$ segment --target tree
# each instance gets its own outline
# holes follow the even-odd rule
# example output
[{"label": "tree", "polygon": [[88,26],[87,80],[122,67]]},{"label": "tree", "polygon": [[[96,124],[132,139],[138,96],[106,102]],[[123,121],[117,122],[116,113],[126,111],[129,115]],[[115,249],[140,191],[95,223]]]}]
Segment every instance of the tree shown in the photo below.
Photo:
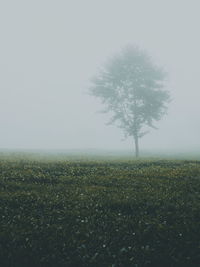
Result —
[{"label": "tree", "polygon": [[116,125],[124,130],[125,137],[129,136],[133,137],[135,145],[135,156],[139,157],[139,139],[149,132],[146,129],[147,127],[156,128],[153,123],[161,119],[161,117],[165,114],[167,109],[166,105],[169,100],[169,95],[168,91],[164,90],[164,83],[166,75],[162,69],[153,64],[151,58],[142,50],[134,46],[128,46],[118,54],[111,58],[97,76],[92,79],[90,90],[91,95],[100,98],[105,107],[104,112],[111,112],[111,119],[108,124],[118,123]]}]

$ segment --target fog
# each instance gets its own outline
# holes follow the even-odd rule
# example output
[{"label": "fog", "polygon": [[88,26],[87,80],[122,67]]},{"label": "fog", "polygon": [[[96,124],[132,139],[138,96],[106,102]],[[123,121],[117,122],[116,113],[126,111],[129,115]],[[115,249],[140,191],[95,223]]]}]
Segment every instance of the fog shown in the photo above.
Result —
[{"label": "fog", "polygon": [[122,131],[114,126],[107,126],[108,115],[98,113],[103,108],[98,100],[88,94],[90,80],[104,63],[110,57],[128,44],[136,44],[147,52],[157,64],[164,67],[168,74],[168,81],[166,87],[170,92],[172,100],[169,105],[168,114],[157,124],[158,130],[152,129],[150,133],[140,140],[141,149],[154,150],[188,150],[200,148],[200,107],[199,103],[200,95],[200,55],[199,51],[200,43],[199,29],[200,21],[199,11],[200,5],[199,0],[170,0],[166,1],[156,0],[147,1],[143,0],[83,0],[36,0],[32,1],[22,0],[1,0],[0,5],[0,83],[0,148],[19,149],[119,149],[128,150],[133,149],[133,142],[131,138],[124,140]]}]

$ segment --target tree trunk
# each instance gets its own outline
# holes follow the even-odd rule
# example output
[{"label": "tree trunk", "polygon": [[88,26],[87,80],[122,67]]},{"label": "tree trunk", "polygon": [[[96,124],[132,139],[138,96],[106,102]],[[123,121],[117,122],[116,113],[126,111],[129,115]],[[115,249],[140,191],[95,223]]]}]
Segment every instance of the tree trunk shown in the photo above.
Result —
[{"label": "tree trunk", "polygon": [[134,136],[135,148],[135,157],[138,158],[139,156],[139,147],[138,136]]}]

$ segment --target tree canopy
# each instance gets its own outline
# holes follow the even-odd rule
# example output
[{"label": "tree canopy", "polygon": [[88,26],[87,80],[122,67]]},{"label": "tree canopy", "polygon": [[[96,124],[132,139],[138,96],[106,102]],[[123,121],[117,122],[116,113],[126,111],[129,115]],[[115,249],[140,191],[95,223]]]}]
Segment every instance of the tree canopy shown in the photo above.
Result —
[{"label": "tree canopy", "polygon": [[166,112],[169,99],[169,94],[167,90],[164,90],[164,85],[166,74],[162,69],[156,66],[145,52],[139,48],[134,46],[128,46],[108,61],[106,65],[102,68],[98,75],[92,79],[92,84],[90,88],[90,93],[94,96],[100,98],[105,107],[104,112],[109,112],[111,115],[111,119],[108,123],[115,123],[119,127],[123,129],[125,136],[133,136],[135,143],[135,147],[136,157],[139,156],[139,150],[138,139],[142,137],[148,132],[147,127],[155,128],[154,122],[160,120]]}]

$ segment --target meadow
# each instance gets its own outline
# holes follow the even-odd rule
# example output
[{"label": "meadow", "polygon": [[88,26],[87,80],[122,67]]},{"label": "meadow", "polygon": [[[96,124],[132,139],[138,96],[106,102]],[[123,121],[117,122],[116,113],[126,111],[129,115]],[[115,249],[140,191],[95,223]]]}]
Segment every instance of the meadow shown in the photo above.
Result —
[{"label": "meadow", "polygon": [[200,266],[200,161],[196,160],[145,159],[135,160],[128,158],[115,159],[101,158],[75,158],[49,159],[16,155],[9,156],[1,155],[0,162],[0,266],[5,267],[46,266],[50,267],[71,266],[108,266],[112,267],[123,266],[141,267],[146,266],[158,267],[189,266]]}]

